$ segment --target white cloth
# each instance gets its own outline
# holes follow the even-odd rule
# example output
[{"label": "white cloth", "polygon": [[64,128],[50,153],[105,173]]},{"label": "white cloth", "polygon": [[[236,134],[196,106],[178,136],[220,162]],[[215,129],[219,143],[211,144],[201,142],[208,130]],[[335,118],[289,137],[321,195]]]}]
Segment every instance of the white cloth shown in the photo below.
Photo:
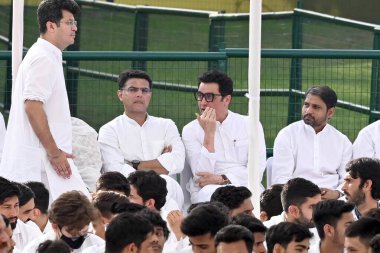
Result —
[{"label": "white cloth", "polygon": [[82,253],[104,253],[105,251],[105,243],[102,245],[94,245],[87,248],[82,251]]},{"label": "white cloth", "polygon": [[29,243],[42,235],[41,231],[38,229],[30,225],[24,223],[20,220],[18,220],[17,223],[16,228],[14,229],[12,238],[15,242],[15,248],[16,248],[20,251],[22,251],[26,246]]},{"label": "white cloth", "polygon": [[310,246],[308,253],[320,253],[320,244],[318,243],[319,244],[314,244]]},{"label": "white cloth", "polygon": [[181,250],[180,253],[193,253],[192,246],[190,246],[192,245],[188,246]]},{"label": "white cloth", "polygon": [[45,234],[46,234],[51,231],[53,230],[52,226],[49,220],[48,220],[46,225],[45,226],[45,227],[42,233]]},{"label": "white cloth", "polygon": [[304,178],[311,181],[320,187],[335,189],[343,182],[345,173],[345,167],[352,157],[352,145],[347,137],[332,126],[328,124],[324,127],[322,131],[316,134],[314,130],[310,125],[306,125],[302,120],[289,125],[281,130],[275,139],[273,152],[272,175],[272,184],[285,184],[290,179],[297,177]]},{"label": "white cloth", "polygon": [[[233,185],[238,186],[248,186],[248,172],[247,168],[248,158],[248,144],[249,140],[248,117],[229,111],[223,123],[217,122],[215,136],[215,153],[211,153],[203,146],[204,132],[197,120],[193,120],[183,128],[182,136],[186,151],[186,158],[191,168],[192,173],[192,177],[187,185],[187,189],[190,193],[192,203],[195,203],[209,200],[214,190],[221,185],[207,185],[201,189],[195,182],[198,177],[194,175],[199,172],[207,172],[218,175],[226,175]],[[266,165],[266,149],[263,129],[261,123],[259,126],[259,140],[260,174],[260,182]]]},{"label": "white cloth", "polygon": [[41,174],[46,171],[48,183],[47,187],[50,191],[51,196],[53,200],[64,192],[71,190],[79,190],[87,194],[89,194],[72,160],[68,159],[72,172],[70,179],[65,179],[61,177],[55,172],[48,159],[46,152],[30,124],[24,108],[24,104],[25,100],[34,100],[41,101],[48,120],[49,127],[52,135],[58,147],[68,153],[72,153],[72,130],[69,106],[62,65],[62,52],[56,47],[44,39],[39,38],[35,44],[30,48],[19,68],[12,97],[12,102],[8,124],[8,128],[5,139],[3,157],[0,168],[0,175],[10,180],[20,182],[33,181],[37,181],[41,182]]},{"label": "white cloth", "polygon": [[[25,253],[35,253],[39,245],[43,242],[47,240],[54,240],[58,239],[54,230],[53,230],[43,235],[30,242],[25,248],[22,252]],[[96,235],[92,234],[88,234],[82,245],[79,249],[75,249],[71,251],[74,253],[79,253],[83,252],[86,248],[96,245],[96,246],[100,247],[104,246],[105,243],[103,239],[102,239]]]},{"label": "white cloth", "polygon": [[363,128],[359,133],[356,139],[353,144],[353,159],[355,159],[363,157],[376,158],[380,159],[380,120],[377,121]]},{"label": "white cloth", "polygon": [[0,112],[0,161],[1,161],[3,150],[4,143],[5,139],[6,129],[3,115]]},{"label": "white cloth", "polygon": [[102,164],[100,149],[97,140],[98,135],[96,131],[84,121],[78,118],[72,117],[73,143],[73,152],[74,158],[73,160],[83,180],[91,192],[95,192],[96,184],[97,179],[100,177]]},{"label": "white cloth", "polygon": [[[172,120],[148,115],[146,120],[142,126],[141,126],[134,120],[124,114],[117,117],[100,128],[98,139],[102,156],[103,165],[102,172],[113,171],[117,171],[128,177],[129,174],[136,170],[125,162],[135,160],[145,161],[157,159],[162,166],[172,175],[179,173],[183,170],[185,158],[185,150],[177,128],[175,124]],[[161,175],[167,181],[168,194],[167,199],[172,198],[177,202],[180,211],[184,201],[182,190],[177,182],[169,176]],[[171,145],[172,151],[162,154],[163,149]]]}]

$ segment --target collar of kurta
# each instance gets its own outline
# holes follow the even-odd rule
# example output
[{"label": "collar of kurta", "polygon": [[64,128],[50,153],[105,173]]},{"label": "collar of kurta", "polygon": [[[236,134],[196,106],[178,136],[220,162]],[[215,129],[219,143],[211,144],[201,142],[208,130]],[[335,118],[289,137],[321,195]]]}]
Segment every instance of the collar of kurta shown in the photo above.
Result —
[{"label": "collar of kurta", "polygon": [[37,43],[40,44],[53,54],[55,55],[58,61],[62,62],[62,51],[58,48],[48,41],[42,38],[38,38]]},{"label": "collar of kurta", "polygon": [[[125,112],[123,115],[124,117],[127,121],[128,122],[132,124],[138,125],[140,126],[135,120],[127,116]],[[143,125],[145,125],[150,119],[151,118],[147,112],[146,115],[146,119]]]}]

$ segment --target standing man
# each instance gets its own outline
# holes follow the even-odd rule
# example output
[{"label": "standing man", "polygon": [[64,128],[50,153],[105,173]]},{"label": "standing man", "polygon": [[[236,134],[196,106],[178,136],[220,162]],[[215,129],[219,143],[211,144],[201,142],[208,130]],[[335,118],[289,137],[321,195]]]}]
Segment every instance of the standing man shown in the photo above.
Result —
[{"label": "standing man", "polygon": [[314,86],[305,93],[306,97],[302,109],[302,114],[303,120],[293,123],[281,130],[275,139],[273,153],[272,178],[273,184],[285,184],[290,178],[301,177],[310,180],[322,188],[322,199],[336,199],[341,196],[338,191],[334,191],[343,182],[346,164],[351,160],[352,154],[352,145],[347,137],[332,126],[328,124],[328,120],[332,118],[335,112],[335,108],[337,101],[336,93],[330,88],[326,86]]},{"label": "standing man", "polygon": [[98,142],[99,140],[103,163],[103,172],[113,171],[117,171],[128,177],[131,172],[152,170],[163,177],[167,182],[168,192],[168,197],[176,201],[180,210],[183,204],[183,195],[182,190],[179,185],[173,178],[167,175],[175,175],[183,170],[185,158],[185,150],[175,123],[169,119],[156,117],[148,115],[147,111],[152,94],[152,81],[149,75],[143,71],[135,70],[130,70],[121,73],[118,80],[119,86],[117,93],[119,100],[124,104],[124,113],[100,128]]},{"label": "standing man", "polygon": [[[248,186],[248,173],[247,169],[248,157],[248,117],[233,112],[229,110],[229,106],[232,100],[233,86],[233,81],[226,74],[216,70],[212,70],[203,74],[199,79],[198,84],[198,90],[195,94],[195,99],[198,101],[199,113],[196,113],[197,118],[184,127],[182,135],[186,150],[186,157],[192,172],[192,177],[187,185],[189,191],[191,196],[191,202],[194,203],[209,201],[211,196],[216,189],[227,184],[232,184],[236,186]],[[261,124],[258,139],[260,149],[258,150],[260,159],[260,170],[261,176],[265,169],[266,163],[266,150],[263,130]]]},{"label": "standing man", "polygon": [[3,157],[0,169],[0,175],[14,181],[22,182],[31,181],[42,181],[50,190],[52,199],[56,199],[60,194],[69,190],[75,189],[89,194],[72,160],[72,132],[70,112],[62,65],[62,52],[65,48],[74,43],[75,35],[77,28],[77,23],[74,17],[79,11],[79,7],[74,0],[45,0],[40,3],[37,11],[40,35],[37,41],[29,50],[19,68],[12,96],[12,103],[5,141]]}]

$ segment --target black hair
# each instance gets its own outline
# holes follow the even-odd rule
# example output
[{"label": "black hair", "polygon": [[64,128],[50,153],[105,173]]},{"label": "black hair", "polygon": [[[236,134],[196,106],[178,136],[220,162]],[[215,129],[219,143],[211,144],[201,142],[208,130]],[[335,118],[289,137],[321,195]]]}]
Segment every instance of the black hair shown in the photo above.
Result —
[{"label": "black hair", "polygon": [[380,208],[373,208],[371,209],[365,213],[364,212],[364,217],[368,217],[376,219],[380,221]]},{"label": "black hair", "polygon": [[43,34],[47,32],[46,23],[49,21],[56,23],[59,28],[60,25],[60,21],[63,17],[63,10],[69,11],[71,13],[75,16],[81,11],[77,3],[73,0],[43,0],[39,5],[37,11],[37,16],[39,27],[40,34]]},{"label": "black hair", "polygon": [[147,208],[147,207],[142,205],[130,202],[128,203],[116,203],[112,208],[111,212],[117,214],[125,212],[132,213],[136,213],[142,210]]},{"label": "black hair", "polygon": [[20,197],[20,191],[18,187],[12,182],[2,177],[0,177],[0,205],[3,204],[6,199],[12,197]]},{"label": "black hair", "polygon": [[142,216],[149,220],[154,227],[160,227],[163,229],[164,237],[168,240],[169,232],[166,221],[162,218],[159,212],[146,208],[138,212],[137,214]]},{"label": "black hair", "polygon": [[243,226],[247,228],[253,233],[266,233],[267,229],[265,225],[258,219],[257,218],[247,214],[240,214],[232,218],[232,224],[242,225]]},{"label": "black hair", "polygon": [[264,211],[267,215],[269,221],[273,215],[274,216],[278,215],[282,213],[283,209],[281,202],[281,192],[283,188],[284,184],[275,184],[270,187],[270,188],[263,191],[260,196],[260,211]]},{"label": "black hair", "polygon": [[216,201],[218,201],[222,203],[226,206],[231,210],[238,208],[239,208],[246,199],[251,197],[252,195],[251,191],[246,187],[242,186],[238,186],[228,185],[226,186],[217,188],[214,192],[211,197],[211,202]]},{"label": "black hair", "polygon": [[122,213],[115,217],[109,224],[105,233],[105,253],[121,253],[124,248],[129,244],[134,243],[139,248],[144,240],[145,241],[149,233],[154,233],[154,228],[149,220],[139,215],[128,213]]},{"label": "black hair", "polygon": [[371,191],[371,195],[373,199],[380,200],[380,160],[375,158],[368,158],[362,157],[364,158],[359,158],[353,160],[347,164],[346,172],[348,172],[352,178],[357,179],[359,177],[360,181],[359,189],[363,187],[367,180],[371,180],[372,182]]},{"label": "black hair", "polygon": [[130,174],[128,178],[130,184],[136,188],[138,195],[140,195],[144,201],[151,199],[156,200],[154,205],[157,210],[159,210],[163,207],[166,202],[167,190],[166,185],[166,181],[154,171],[136,171]]},{"label": "black hair", "polygon": [[220,243],[224,242],[225,243],[231,243],[243,240],[245,243],[247,250],[249,253],[253,251],[254,237],[250,230],[243,226],[239,225],[228,225],[219,230],[215,236],[215,246],[217,247]]},{"label": "black hair", "polygon": [[370,242],[370,246],[372,250],[372,253],[380,253],[380,234],[375,235],[373,238],[372,238]]},{"label": "black hair", "polygon": [[354,222],[347,227],[345,232],[345,236],[350,238],[355,237],[359,237],[359,241],[360,241],[365,245],[368,247],[370,246],[370,242],[373,237],[377,234],[380,234],[380,221],[373,218],[366,217],[362,217],[362,218]]},{"label": "black hair", "polygon": [[285,184],[281,193],[281,200],[284,212],[288,212],[289,206],[293,205],[300,206],[307,201],[307,199],[315,196],[322,193],[319,187],[310,181],[303,178],[292,178]]},{"label": "black hair", "polygon": [[124,175],[119,172],[115,171],[109,171],[111,172],[106,172],[101,175],[98,179],[96,183],[96,191],[102,190],[109,191],[116,191],[121,192],[128,196],[130,195],[130,185],[128,180]]},{"label": "black hair", "polygon": [[71,251],[70,247],[63,241],[61,240],[57,240],[53,241],[51,240],[47,240],[39,244],[39,245],[36,251],[38,253],[70,253]]},{"label": "black hair", "polygon": [[231,78],[226,74],[220,71],[216,70],[211,70],[202,74],[198,79],[198,88],[201,82],[206,84],[209,83],[217,83],[219,87],[219,90],[220,94],[224,97],[228,95],[232,96],[233,90],[233,82]]},{"label": "black hair", "polygon": [[141,70],[125,70],[127,71],[123,71],[119,76],[118,81],[119,90],[120,90],[124,88],[126,83],[128,80],[133,78],[144,79],[149,82],[149,88],[152,89],[152,80],[149,75],[145,72]]},{"label": "black hair", "polygon": [[49,205],[49,192],[48,190],[43,183],[39,182],[31,181],[26,183],[25,183],[33,192],[35,196],[34,200],[35,204],[35,208],[39,209],[43,214],[47,214]]},{"label": "black hair", "polygon": [[225,213],[221,211],[215,206],[211,204],[205,204],[197,207],[193,209],[189,215],[182,221],[181,225],[181,229],[184,234],[188,236],[195,236],[204,235],[209,233],[213,236],[223,227],[229,224],[229,217]]},{"label": "black hair", "polygon": [[300,242],[306,239],[310,239],[313,235],[306,226],[297,223],[285,222],[280,222],[280,223],[269,228],[266,236],[266,240],[268,253],[272,253],[274,248],[275,244],[279,244],[286,249],[289,243],[293,241]]},{"label": "black hair", "polygon": [[97,208],[103,217],[111,218],[114,214],[113,209],[116,205],[125,203],[129,203],[128,197],[124,195],[116,192],[108,191],[102,191],[98,193],[97,193],[95,197],[92,202],[95,208]]},{"label": "black hair", "polygon": [[35,195],[33,191],[27,185],[20,183],[16,182],[12,182],[19,188],[20,192],[19,201],[19,206],[21,207],[25,205],[27,203],[32,199],[35,199]]},{"label": "black hair", "polygon": [[311,95],[320,97],[326,105],[327,109],[329,109],[335,107],[337,103],[337,96],[334,90],[327,86],[314,86],[312,87],[306,91],[305,96],[305,97],[310,94]]},{"label": "black hair", "polygon": [[318,234],[322,241],[325,237],[324,228],[323,230],[324,225],[328,224],[336,228],[337,223],[341,218],[344,213],[350,213],[355,208],[354,204],[345,202],[346,201],[330,199],[332,200],[328,200],[322,201],[316,204],[313,210],[313,220],[315,224]]}]

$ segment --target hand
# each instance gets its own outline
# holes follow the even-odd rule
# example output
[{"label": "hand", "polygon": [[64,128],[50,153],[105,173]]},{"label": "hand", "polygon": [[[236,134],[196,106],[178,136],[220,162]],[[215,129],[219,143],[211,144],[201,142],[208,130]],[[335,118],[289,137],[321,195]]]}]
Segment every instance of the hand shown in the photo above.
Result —
[{"label": "hand", "polygon": [[333,190],[326,188],[320,188],[321,192],[322,200],[333,199],[338,199],[340,196],[339,192],[337,190]]},{"label": "hand", "polygon": [[196,113],[197,119],[203,130],[204,130],[205,134],[208,134],[215,133],[216,129],[216,113],[215,109],[210,107],[206,107],[206,108],[200,116],[198,113]]},{"label": "hand", "polygon": [[71,154],[69,154],[61,150],[59,150],[59,154],[55,156],[49,156],[49,160],[52,166],[58,175],[64,178],[70,178],[70,177],[72,174],[72,172],[69,164],[67,158],[73,158],[75,157]]},{"label": "hand", "polygon": [[217,175],[207,172],[200,172],[195,174],[199,177],[195,182],[196,183],[201,187],[203,187],[210,184],[221,184],[223,183],[223,179],[221,175]]},{"label": "hand", "polygon": [[168,153],[172,152],[172,146],[170,145],[166,147],[165,147],[162,152],[161,154]]},{"label": "hand", "polygon": [[167,221],[169,226],[175,235],[178,241],[179,240],[184,236],[184,235],[181,230],[180,227],[182,221],[184,217],[183,216],[182,212],[178,210],[174,210],[170,212],[169,212],[167,216]]}]

